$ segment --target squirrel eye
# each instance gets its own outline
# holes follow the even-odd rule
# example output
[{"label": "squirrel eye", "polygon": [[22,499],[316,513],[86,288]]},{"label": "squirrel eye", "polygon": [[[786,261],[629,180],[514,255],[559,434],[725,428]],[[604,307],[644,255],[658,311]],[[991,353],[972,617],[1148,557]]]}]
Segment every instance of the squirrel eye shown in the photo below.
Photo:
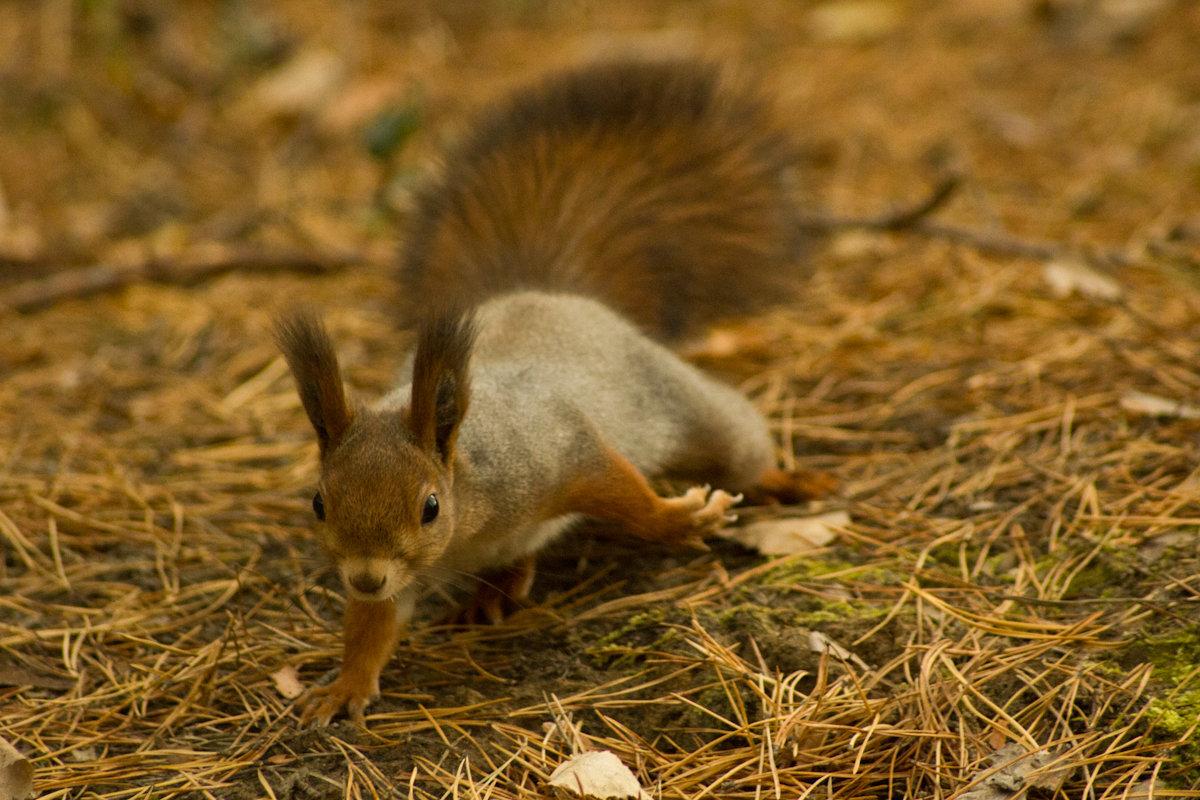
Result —
[{"label": "squirrel eye", "polygon": [[312,505],[315,515],[319,521],[325,521],[325,512],[323,500],[321,493],[317,492],[313,498]]},{"label": "squirrel eye", "polygon": [[439,510],[439,505],[435,494],[430,494],[427,498],[424,505],[421,522],[424,525],[431,523],[437,518]]}]

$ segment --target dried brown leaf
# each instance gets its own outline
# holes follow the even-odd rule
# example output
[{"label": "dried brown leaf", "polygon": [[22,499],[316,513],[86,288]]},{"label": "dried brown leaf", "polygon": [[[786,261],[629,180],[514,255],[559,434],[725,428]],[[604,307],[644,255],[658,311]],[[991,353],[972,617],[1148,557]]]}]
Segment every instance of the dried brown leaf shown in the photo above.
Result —
[{"label": "dried brown leaf", "polygon": [[643,791],[635,777],[616,755],[609,751],[589,751],[576,756],[563,763],[551,774],[548,784],[560,800],[572,800],[577,797],[589,800],[624,800],[629,797],[638,800],[649,800],[649,795]]},{"label": "dried brown leaf", "polygon": [[33,791],[33,777],[34,771],[31,763],[25,758],[10,744],[0,737],[0,800],[21,800],[32,795]]},{"label": "dried brown leaf", "polygon": [[838,529],[843,528],[851,521],[846,511],[836,511],[815,516],[772,519],[757,521],[735,527],[722,529],[719,534],[767,555],[790,555],[811,552],[825,546],[836,538]]},{"label": "dried brown leaf", "polygon": [[1172,417],[1182,419],[1200,419],[1200,407],[1189,405],[1176,401],[1143,392],[1131,391],[1123,395],[1119,402],[1122,409],[1130,413],[1145,416]]},{"label": "dried brown leaf", "polygon": [[843,0],[821,4],[811,12],[811,24],[815,33],[821,38],[836,41],[868,42],[880,39],[895,29],[901,21],[901,15],[897,4],[884,0]]},{"label": "dried brown leaf", "polygon": [[270,675],[279,694],[288,700],[298,698],[304,691],[304,687],[299,678],[298,671],[294,665],[285,665]]},{"label": "dried brown leaf", "polygon": [[1091,298],[1112,301],[1120,298],[1123,292],[1119,283],[1110,277],[1097,271],[1082,261],[1075,259],[1054,259],[1044,265],[1043,276],[1055,296],[1063,298],[1075,293]]},{"label": "dried brown leaf", "polygon": [[961,796],[961,800],[1006,800],[1034,791],[1040,796],[1053,796],[1067,781],[1076,768],[1072,765],[1057,764],[1058,755],[1049,749],[1030,753],[1024,746],[1011,742],[989,756],[992,766],[975,774],[973,780],[981,780],[980,784]]},{"label": "dried brown leaf", "polygon": [[813,630],[809,635],[809,649],[814,652],[821,653],[828,652],[839,659],[850,662],[862,669],[869,669],[868,665],[858,656],[838,643],[822,632]]},{"label": "dried brown leaf", "polygon": [[251,88],[244,102],[245,109],[267,117],[276,116],[290,116],[312,112],[332,97],[344,79],[345,65],[337,55],[328,51],[314,48],[302,52],[267,75]]}]

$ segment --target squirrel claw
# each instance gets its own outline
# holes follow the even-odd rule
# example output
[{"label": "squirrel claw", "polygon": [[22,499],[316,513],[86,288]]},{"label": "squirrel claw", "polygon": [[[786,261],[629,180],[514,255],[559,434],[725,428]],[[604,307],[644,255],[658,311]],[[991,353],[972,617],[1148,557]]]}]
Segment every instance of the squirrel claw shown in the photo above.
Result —
[{"label": "squirrel claw", "polygon": [[345,708],[351,720],[360,726],[365,724],[364,711],[371,700],[378,696],[378,692],[367,689],[339,675],[330,685],[322,687],[313,687],[298,703],[302,725],[314,727],[324,727],[329,725],[333,718],[341,709]]},{"label": "squirrel claw", "polygon": [[732,495],[720,489],[710,492],[709,487],[694,487],[685,494],[685,498],[691,499],[694,503],[698,500],[700,505],[692,511],[691,518],[694,525],[698,530],[704,533],[710,533],[718,529],[727,523],[735,521],[738,516],[734,513],[727,513],[729,508],[741,501],[742,494]]},{"label": "squirrel claw", "polygon": [[702,542],[704,536],[715,532],[726,524],[737,520],[737,515],[729,512],[730,508],[742,499],[742,495],[732,495],[722,490],[712,490],[708,485],[692,487],[681,496],[663,501],[683,518],[676,523],[683,530],[682,543],[705,550],[709,549]]}]

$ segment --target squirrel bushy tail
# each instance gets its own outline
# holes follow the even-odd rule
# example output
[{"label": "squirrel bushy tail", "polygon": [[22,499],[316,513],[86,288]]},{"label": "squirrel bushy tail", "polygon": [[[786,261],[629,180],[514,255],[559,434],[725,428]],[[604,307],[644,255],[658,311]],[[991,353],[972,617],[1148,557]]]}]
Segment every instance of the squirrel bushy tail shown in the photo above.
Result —
[{"label": "squirrel bushy tail", "polygon": [[625,61],[581,68],[528,87],[485,114],[445,160],[441,173],[418,194],[400,264],[401,309],[408,327],[419,325],[428,308],[471,307],[494,295],[522,289],[569,292],[601,300],[659,339],[678,339],[719,318],[746,313],[793,291],[802,276],[797,264],[803,248],[788,176],[796,160],[794,148],[771,114],[768,104],[714,67],[689,61]]}]

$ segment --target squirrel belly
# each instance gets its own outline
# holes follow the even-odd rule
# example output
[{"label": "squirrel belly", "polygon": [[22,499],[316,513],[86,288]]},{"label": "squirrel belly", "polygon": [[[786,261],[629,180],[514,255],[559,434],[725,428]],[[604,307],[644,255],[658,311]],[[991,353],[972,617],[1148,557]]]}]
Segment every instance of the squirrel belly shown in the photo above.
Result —
[{"label": "squirrel belly", "polygon": [[[735,492],[752,487],[774,463],[773,444],[763,415],[738,392],[710,378],[637,330],[632,324],[597,301],[578,296],[530,291],[501,296],[485,302],[475,313],[476,336],[471,364],[471,407],[459,430],[455,458],[455,532],[442,560],[449,569],[471,572],[504,565],[536,552],[565,526],[548,511],[562,507],[562,493],[578,476],[594,472],[612,450],[644,476],[710,483]],[[400,386],[379,403],[381,409],[399,409],[409,402],[411,387]]]}]

